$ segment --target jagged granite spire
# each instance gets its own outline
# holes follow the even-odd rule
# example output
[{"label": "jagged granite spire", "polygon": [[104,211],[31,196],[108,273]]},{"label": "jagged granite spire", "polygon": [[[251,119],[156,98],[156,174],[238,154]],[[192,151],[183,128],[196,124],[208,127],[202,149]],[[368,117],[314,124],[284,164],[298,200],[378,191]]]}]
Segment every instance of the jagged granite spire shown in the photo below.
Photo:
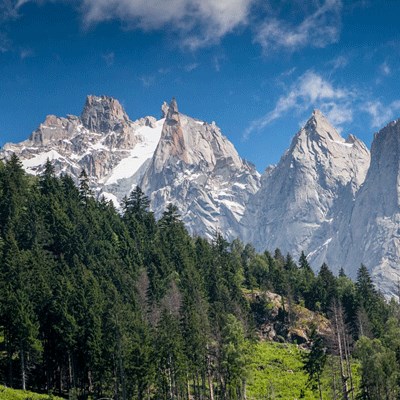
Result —
[{"label": "jagged granite spire", "polygon": [[345,252],[334,254],[339,249],[333,249],[330,255],[332,259],[336,256],[349,275],[354,278],[361,263],[365,265],[372,273],[373,278],[381,291],[387,296],[398,295],[398,283],[400,279],[400,130],[400,119],[392,122],[375,134],[371,149],[371,164],[364,182],[362,186],[356,195],[351,217],[339,229],[338,236],[347,247]]},{"label": "jagged granite spire", "polygon": [[309,119],[304,126],[303,130],[310,136],[315,135],[319,136],[324,137],[331,140],[343,141],[343,139],[324,114],[319,110],[315,109]]},{"label": "jagged granite spire", "polygon": [[291,252],[296,258],[303,251],[309,253],[319,247],[324,248],[324,243],[330,240],[331,226],[334,219],[333,211],[341,198],[351,199],[357,189],[364,179],[369,163],[369,153],[367,148],[362,142],[355,140],[351,143],[346,142],[320,111],[315,110],[302,129],[295,135],[289,148],[275,168],[269,169],[264,173],[260,190],[250,202],[243,220],[245,242],[252,242],[258,250],[274,250],[279,247],[283,252]]},{"label": "jagged granite spire", "polygon": [[225,237],[231,239],[238,237],[240,220],[249,197],[257,191],[259,186],[259,175],[255,169],[240,158],[234,147],[215,124],[210,124],[195,119],[180,113],[176,100],[172,99],[168,108],[164,102],[163,110],[165,118],[160,140],[149,167],[143,177],[141,187],[151,199],[152,209],[155,213],[156,217],[160,217],[165,209],[165,204],[172,203],[177,205],[183,220],[191,233],[211,238],[217,230],[223,232]]},{"label": "jagged granite spire", "polygon": [[130,121],[125,111],[119,101],[111,97],[105,96],[97,96],[89,95],[86,100],[84,108],[81,115],[81,120],[84,127],[94,132],[103,133],[107,133],[112,131],[121,132],[126,124]]},{"label": "jagged granite spire", "polygon": [[164,101],[161,107],[161,118],[166,118],[167,115],[169,110],[169,106],[167,102],[165,101]]},{"label": "jagged granite spire", "polygon": [[167,120],[170,124],[179,123],[179,112],[177,102],[175,98],[173,97],[169,105],[168,112],[166,118]]},{"label": "jagged granite spire", "polygon": [[161,140],[167,148],[168,153],[168,157],[175,157],[176,161],[181,160],[187,163],[189,162],[185,141],[180,119],[177,102],[175,98],[172,98],[169,107],[166,117],[161,135]]}]

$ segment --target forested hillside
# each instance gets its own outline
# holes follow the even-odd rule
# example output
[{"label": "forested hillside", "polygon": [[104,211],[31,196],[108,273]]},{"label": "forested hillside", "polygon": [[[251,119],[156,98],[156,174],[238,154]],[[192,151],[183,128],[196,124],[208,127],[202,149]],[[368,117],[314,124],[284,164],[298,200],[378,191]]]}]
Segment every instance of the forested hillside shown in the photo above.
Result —
[{"label": "forested hillside", "polygon": [[[319,396],[321,379],[329,377],[332,397],[321,391],[323,398],[355,399],[355,378],[352,371],[353,357],[358,358],[361,368],[361,399],[397,399],[399,394],[400,332],[400,308],[394,300],[388,305],[374,287],[366,268],[361,266],[355,284],[342,273],[336,278],[325,264],[315,276],[303,254],[298,262],[280,252],[257,254],[253,248],[238,241],[227,243],[217,232],[212,242],[188,235],[173,204],[167,207],[161,219],[156,221],[149,209],[149,201],[138,187],[124,202],[122,215],[109,202],[93,200],[84,171],[78,189],[70,177],[56,178],[50,161],[40,177],[32,177],[25,174],[17,157],[13,155],[0,169],[0,382],[8,386],[82,399],[107,397],[115,399],[251,399],[246,390],[255,368],[252,360],[256,359],[263,326],[275,319],[275,340],[296,342],[292,327],[302,315],[298,310],[307,309],[330,321],[329,328],[323,333],[319,325],[308,324],[302,368],[310,379],[305,384]],[[276,314],[272,315],[271,292],[284,298]],[[256,367],[257,376],[272,369],[267,363]],[[266,392],[253,398],[273,398]]]}]

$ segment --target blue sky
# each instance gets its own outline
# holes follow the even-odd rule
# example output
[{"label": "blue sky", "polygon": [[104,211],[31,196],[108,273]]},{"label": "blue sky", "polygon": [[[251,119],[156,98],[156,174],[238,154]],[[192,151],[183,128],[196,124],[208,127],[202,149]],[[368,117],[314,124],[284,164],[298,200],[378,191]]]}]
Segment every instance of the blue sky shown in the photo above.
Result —
[{"label": "blue sky", "polygon": [[243,0],[0,0],[0,143],[24,140],[48,115],[80,114],[86,94],[106,94],[119,99],[132,120],[147,115],[159,116],[161,103],[175,96],[181,112],[210,122],[215,121],[234,144],[241,156],[255,163],[260,172],[269,164],[277,162],[301,124],[307,120],[314,108],[320,108],[344,136],[353,133],[370,145],[374,133],[391,120],[400,117],[400,28],[398,21],[400,1],[360,0],[295,0],[289,1]]}]

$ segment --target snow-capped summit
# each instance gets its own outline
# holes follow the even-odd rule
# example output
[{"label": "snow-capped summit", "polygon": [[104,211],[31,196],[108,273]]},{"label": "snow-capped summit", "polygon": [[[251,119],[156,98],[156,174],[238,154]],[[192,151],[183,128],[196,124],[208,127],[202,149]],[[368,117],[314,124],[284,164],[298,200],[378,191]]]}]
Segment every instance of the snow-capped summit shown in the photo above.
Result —
[{"label": "snow-capped summit", "polygon": [[227,238],[232,239],[238,236],[238,226],[249,196],[258,190],[259,176],[254,167],[241,159],[231,143],[221,133],[217,126],[180,114],[176,99],[162,105],[162,118],[146,117],[132,122],[119,102],[108,96],[88,96],[80,117],[68,115],[65,119],[49,115],[28,140],[18,144],[6,144],[2,152],[6,158],[14,151],[21,159],[24,167],[29,173],[38,174],[42,172],[47,159],[53,161],[57,174],[70,173],[77,181],[82,169],[86,170],[95,193],[113,201],[116,206],[139,184],[151,198],[153,210],[159,217],[169,201],[177,205],[190,232],[211,237],[217,229],[225,233]]},{"label": "snow-capped summit", "polygon": [[[93,188],[97,194],[103,193],[108,198],[113,200],[116,204],[125,193],[114,194],[108,191],[109,186],[125,178],[130,178],[136,174],[142,165],[152,156],[160,138],[161,130],[164,120],[157,121],[154,117],[146,117],[133,122],[129,118],[121,105],[117,100],[104,96],[88,96],[81,117],[70,115],[65,118],[48,115],[45,120],[31,135],[29,139],[18,144],[6,144],[1,152],[7,157],[13,151],[19,156],[27,173],[38,174],[42,172],[47,159],[52,160],[57,174],[68,173],[77,181],[82,169],[86,170]],[[132,184],[127,190],[131,190]]]},{"label": "snow-capped summit", "polygon": [[132,122],[118,100],[105,96],[88,96],[80,118],[69,114],[65,118],[49,115],[27,140],[18,144],[6,144],[0,153],[0,159],[16,152],[28,174],[42,173],[47,158],[53,162],[57,174],[68,173],[77,181],[82,169],[86,170],[96,195],[113,201],[116,207],[138,184],[151,199],[151,207],[158,219],[170,202],[177,206],[184,222],[191,233],[211,238],[218,230],[229,240],[239,237],[245,242],[250,242],[259,250],[273,251],[276,247],[297,257],[303,250],[316,270],[325,261],[335,272],[341,267],[353,278],[362,262],[371,270],[379,287],[388,295],[394,294],[400,273],[400,120],[394,121],[376,134],[372,146],[372,161],[366,145],[351,134],[345,140],[319,110],[314,110],[310,118],[294,137],[289,148],[284,154],[277,165],[268,167],[261,177],[251,164],[241,158],[230,141],[222,134],[216,123],[208,123],[182,114],[175,99],[169,103],[163,102],[160,120],[150,116]]}]

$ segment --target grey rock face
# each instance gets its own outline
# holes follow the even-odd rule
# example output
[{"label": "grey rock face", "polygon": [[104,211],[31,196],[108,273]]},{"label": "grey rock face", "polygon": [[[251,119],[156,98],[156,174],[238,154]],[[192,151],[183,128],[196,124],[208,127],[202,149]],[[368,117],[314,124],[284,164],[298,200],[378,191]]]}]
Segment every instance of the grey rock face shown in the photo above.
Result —
[{"label": "grey rock face", "polygon": [[364,183],[356,195],[353,209],[347,225],[342,225],[337,234],[348,244],[346,251],[342,252],[340,260],[344,268],[354,277],[359,266],[362,262],[372,272],[374,280],[385,295],[398,294],[396,287],[400,278],[400,127],[400,119],[389,124],[375,135],[371,148],[371,164]]},{"label": "grey rock face", "polygon": [[87,171],[91,185],[97,196],[103,196],[117,205],[138,184],[151,199],[151,206],[157,217],[161,216],[168,202],[177,205],[183,220],[190,232],[210,238],[219,230],[229,241],[239,236],[244,242],[250,242],[259,250],[273,250],[278,247],[284,252],[291,252],[296,258],[303,250],[316,270],[325,261],[336,272],[341,266],[352,277],[363,262],[372,272],[378,287],[387,295],[393,295],[400,275],[400,120],[393,122],[379,132],[373,141],[371,167],[369,151],[361,141],[351,135],[345,141],[319,111],[315,111],[310,119],[294,138],[289,148],[276,166],[270,166],[261,177],[251,164],[240,158],[234,147],[215,124],[203,122],[180,113],[175,100],[162,106],[162,118],[146,117],[132,122],[118,101],[108,97],[88,96],[81,117],[69,115],[65,118],[49,115],[27,140],[18,144],[6,144],[0,152],[0,159],[15,153],[20,157],[26,172],[40,175],[47,159],[53,161],[57,174],[69,173],[77,181],[82,168]]},{"label": "grey rock face", "polygon": [[220,129],[214,124],[209,124],[189,117],[179,113],[176,101],[172,100],[168,110],[162,131],[161,138],[149,167],[145,173],[141,183],[142,189],[150,196],[152,207],[157,217],[160,217],[167,203],[174,203],[178,208],[186,225],[191,233],[211,238],[217,230],[222,232],[226,238],[231,239],[238,237],[240,223],[249,197],[257,191],[259,186],[259,175],[255,168],[240,158],[232,144],[222,135]]},{"label": "grey rock face", "polygon": [[347,202],[351,205],[355,193],[364,180],[369,164],[369,152],[365,145],[352,135],[345,141],[318,110],[314,114],[294,138],[289,149],[283,156],[277,166],[266,170],[262,177],[261,188],[250,203],[243,221],[243,235],[245,240],[254,244],[258,250],[273,250],[278,247],[284,252],[291,252],[296,258],[303,250],[315,266],[324,258],[326,248],[332,240],[336,222],[336,215]]},{"label": "grey rock face", "polygon": [[210,237],[219,229],[229,240],[239,235],[239,225],[249,196],[257,191],[259,186],[259,176],[254,167],[241,159],[232,145],[221,133],[218,127],[180,114],[175,100],[162,106],[162,119],[157,121],[154,117],[146,117],[134,122],[130,120],[118,101],[108,97],[88,96],[81,117],[71,116],[64,118],[49,116],[31,136],[27,141],[17,144],[6,144],[2,152],[6,158],[14,151],[20,157],[27,172],[37,174],[42,172],[47,159],[53,161],[57,174],[66,173],[71,174],[77,182],[81,170],[86,169],[92,188],[97,195],[113,201],[117,207],[124,196],[128,195],[136,185],[140,185],[151,198],[153,210],[159,218],[169,201],[177,205],[190,232]]},{"label": "grey rock face", "polygon": [[88,96],[81,116],[81,121],[84,127],[93,132],[102,133],[108,133],[112,131],[120,133],[130,121],[127,115],[119,102],[111,97],[103,96],[99,97],[95,96]]},{"label": "grey rock face", "polygon": [[[92,187],[98,195],[105,193],[106,197],[113,200],[117,203],[126,193],[118,192],[118,196],[107,192],[109,185],[113,185],[119,178],[129,177],[135,181],[133,177],[143,162],[152,156],[156,144],[150,145],[154,140],[158,143],[162,124],[152,117],[146,117],[134,122],[130,120],[118,101],[104,96],[100,97],[88,96],[81,117],[69,115],[65,118],[61,118],[51,115],[47,116],[44,122],[32,134],[29,139],[18,144],[7,143],[2,150],[2,155],[7,158],[12,153],[16,153],[20,158],[27,172],[33,174],[40,174],[43,170],[45,161],[49,159],[53,162],[57,174],[68,173],[77,181],[81,171],[85,169],[90,179]],[[152,148],[151,154],[143,153],[148,147]],[[127,189],[128,193],[132,185]]]}]

